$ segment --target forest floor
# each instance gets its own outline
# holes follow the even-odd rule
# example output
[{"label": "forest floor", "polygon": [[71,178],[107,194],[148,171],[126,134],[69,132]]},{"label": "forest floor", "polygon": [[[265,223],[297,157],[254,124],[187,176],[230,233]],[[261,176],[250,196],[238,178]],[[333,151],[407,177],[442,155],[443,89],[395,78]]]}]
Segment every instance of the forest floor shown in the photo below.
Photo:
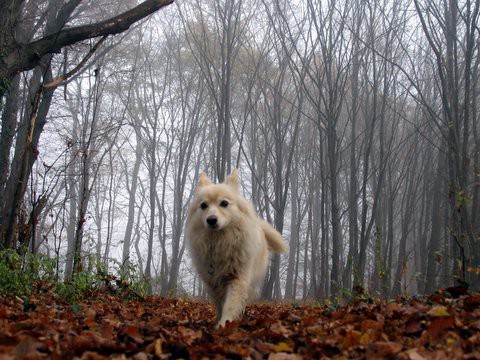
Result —
[{"label": "forest floor", "polygon": [[226,328],[214,329],[214,309],[208,302],[190,299],[150,297],[143,300],[129,301],[107,294],[98,294],[91,299],[71,305],[50,294],[32,296],[27,302],[17,297],[0,299],[0,359],[36,359],[41,358],[64,359],[74,358],[87,359],[187,359],[214,358],[245,359],[311,359],[328,358],[363,359],[388,358],[417,360],[422,359],[480,359],[480,293],[460,294],[440,291],[433,296],[387,302],[356,298],[347,306],[296,305],[289,303],[261,303],[248,306],[243,321],[226,324]]}]

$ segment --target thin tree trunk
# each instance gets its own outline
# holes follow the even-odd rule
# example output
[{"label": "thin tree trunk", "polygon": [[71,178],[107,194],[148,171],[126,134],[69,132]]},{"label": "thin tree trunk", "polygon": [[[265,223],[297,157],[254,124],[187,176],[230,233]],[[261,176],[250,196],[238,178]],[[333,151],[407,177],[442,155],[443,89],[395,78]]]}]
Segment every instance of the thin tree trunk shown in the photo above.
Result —
[{"label": "thin tree trunk", "polygon": [[443,209],[441,200],[443,196],[442,190],[444,189],[444,157],[440,155],[443,153],[439,150],[437,169],[434,178],[432,190],[433,196],[431,211],[431,228],[430,239],[428,245],[428,253],[426,261],[427,263],[424,284],[425,284],[424,291],[425,294],[431,294],[437,287],[437,276],[438,272],[437,267],[439,256],[438,252],[441,246],[442,228],[441,224]]},{"label": "thin tree trunk", "polygon": [[122,266],[127,270],[129,269],[130,261],[130,250],[133,231],[133,227],[135,219],[136,196],[138,180],[138,177],[142,160],[144,149],[142,140],[138,131],[135,131],[136,137],[135,157],[135,161],[131,176],[131,184],[128,190],[129,195],[128,210],[128,214],[126,227],[123,244],[122,259]]}]

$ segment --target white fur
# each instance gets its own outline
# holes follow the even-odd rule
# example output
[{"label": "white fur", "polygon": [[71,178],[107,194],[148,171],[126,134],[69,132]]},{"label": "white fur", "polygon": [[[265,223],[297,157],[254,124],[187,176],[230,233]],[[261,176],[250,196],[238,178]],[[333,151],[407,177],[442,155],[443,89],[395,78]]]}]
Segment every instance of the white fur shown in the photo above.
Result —
[{"label": "white fur", "polygon": [[[268,250],[279,252],[286,252],[286,246],[280,234],[268,223],[258,218],[251,204],[240,194],[238,175],[235,169],[223,184],[213,184],[204,173],[201,174],[195,197],[190,207],[186,225],[186,238],[188,242],[193,262],[208,291],[215,305],[218,325],[224,326],[226,322],[238,319],[242,316],[247,302],[256,296],[258,288],[265,275],[268,264]],[[206,221],[210,218],[215,218],[217,222],[214,228]]]}]

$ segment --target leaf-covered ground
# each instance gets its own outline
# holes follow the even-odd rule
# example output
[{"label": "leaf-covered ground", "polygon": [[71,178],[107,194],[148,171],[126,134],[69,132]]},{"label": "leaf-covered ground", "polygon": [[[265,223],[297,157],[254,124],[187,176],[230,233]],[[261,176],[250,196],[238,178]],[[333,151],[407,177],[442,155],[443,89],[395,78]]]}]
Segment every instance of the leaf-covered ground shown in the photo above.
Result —
[{"label": "leaf-covered ground", "polygon": [[242,322],[228,324],[226,328],[215,330],[213,306],[204,301],[153,297],[140,301],[125,301],[109,295],[100,295],[91,300],[71,306],[50,294],[30,298],[28,303],[18,298],[0,299],[0,359],[20,358],[29,359],[45,358],[60,359],[78,358],[85,359],[129,358],[138,359],[203,358],[300,359],[339,358],[453,359],[480,359],[480,294],[458,294],[454,297],[443,291],[426,298],[385,302],[356,299],[351,305],[335,308],[324,306],[297,306],[285,303],[249,305]]}]

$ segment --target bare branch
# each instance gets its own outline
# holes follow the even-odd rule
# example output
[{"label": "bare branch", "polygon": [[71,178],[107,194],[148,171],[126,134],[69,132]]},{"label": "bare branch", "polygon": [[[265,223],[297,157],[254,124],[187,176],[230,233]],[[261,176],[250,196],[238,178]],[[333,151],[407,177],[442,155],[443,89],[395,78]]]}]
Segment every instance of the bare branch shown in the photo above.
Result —
[{"label": "bare branch", "polygon": [[28,44],[20,45],[20,49],[14,50],[8,57],[9,73],[14,74],[22,71],[31,69],[37,65],[42,57],[47,54],[59,52],[65,46],[71,45],[86,39],[117,34],[127,30],[132,24],[148,16],[163,7],[173,3],[173,0],[148,0],[133,8],[112,18],[97,23],[63,29],[62,31],[44,37]]},{"label": "bare branch", "polygon": [[44,92],[56,87],[69,78],[81,69],[85,64],[93,55],[94,53],[103,43],[106,40],[107,36],[105,35],[92,47],[88,53],[76,67],[67,73],[61,75],[50,82],[46,84],[42,87],[42,91]]}]

